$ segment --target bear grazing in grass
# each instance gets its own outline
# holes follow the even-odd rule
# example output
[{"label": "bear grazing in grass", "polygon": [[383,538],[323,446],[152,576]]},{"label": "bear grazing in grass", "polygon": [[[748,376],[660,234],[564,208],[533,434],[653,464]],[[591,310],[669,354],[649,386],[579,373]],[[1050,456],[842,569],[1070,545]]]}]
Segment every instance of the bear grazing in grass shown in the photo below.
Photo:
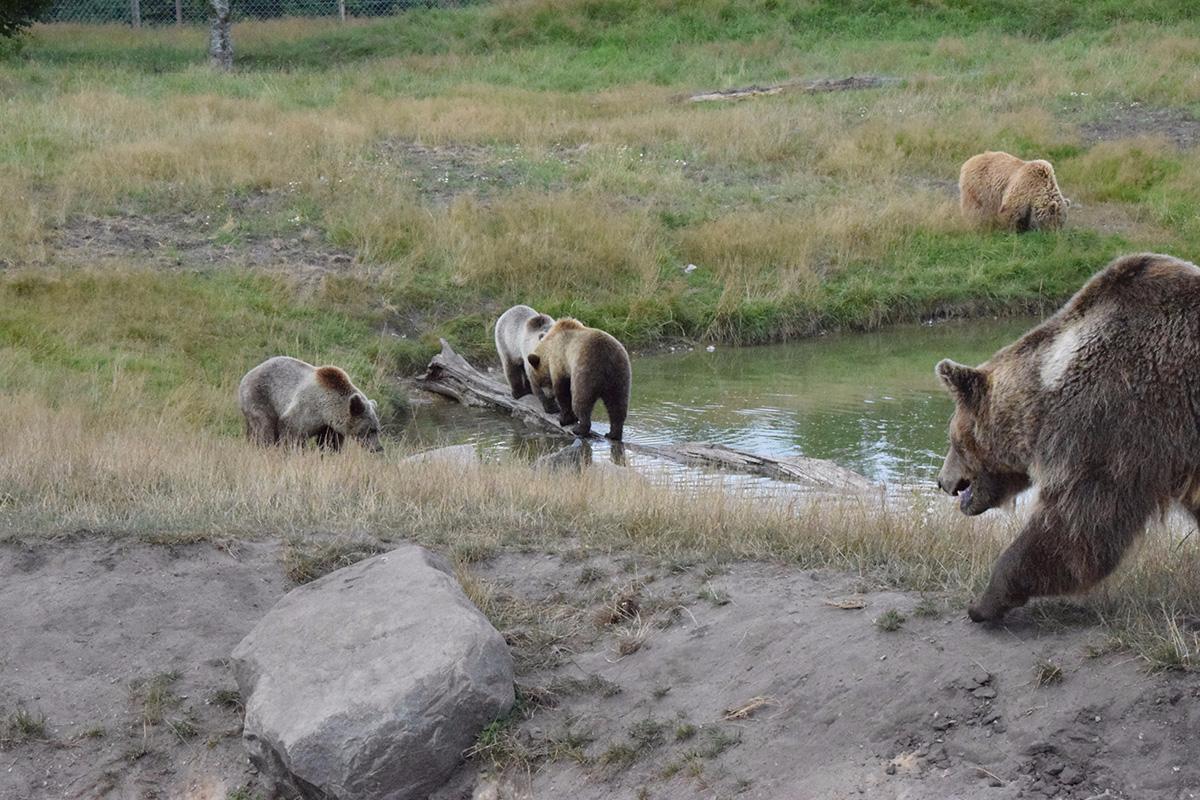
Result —
[{"label": "bear grazing in grass", "polygon": [[315,367],[298,359],[280,356],[269,359],[247,373],[239,385],[239,403],[245,418],[247,438],[259,444],[289,443],[300,444],[315,437],[322,446],[338,450],[346,437],[354,437],[366,448],[375,452],[382,450],[376,404],[355,387],[343,370],[334,366]]},{"label": "bear grazing in grass", "polygon": [[968,610],[973,621],[997,620],[1032,597],[1085,590],[1111,573],[1152,516],[1176,500],[1200,519],[1200,268],[1166,255],[1142,254],[1118,258],[1087,282],[1061,310],[976,369],[944,359],[935,370],[956,401],[950,428],[951,447],[938,478],[940,488],[959,498],[962,512],[979,515],[1036,483],[1040,495],[1022,532],[996,563],[987,589]]},{"label": "bear grazing in grass", "polygon": [[1044,160],[1025,161],[1004,152],[989,151],[969,158],[961,168],[959,182],[961,210],[965,216],[977,222],[996,225],[1004,229],[1019,232],[1060,228],[1065,222],[1069,202],[1060,192],[1052,165]]},{"label": "bear grazing in grass", "polygon": [[632,376],[629,356],[619,341],[604,331],[587,327],[572,318],[564,318],[555,323],[527,359],[531,369],[530,378],[534,388],[550,388],[561,410],[560,423],[565,426],[575,423],[573,433],[585,437],[591,432],[591,413],[597,400],[602,400],[609,416],[610,428],[607,438],[621,441],[629,402]]},{"label": "bear grazing in grass", "polygon": [[528,364],[527,359],[554,323],[554,319],[526,305],[517,305],[507,310],[497,321],[495,327],[495,344],[514,398],[520,398],[534,392],[547,413],[557,413],[559,409],[548,387],[540,389],[533,384],[532,367]]}]

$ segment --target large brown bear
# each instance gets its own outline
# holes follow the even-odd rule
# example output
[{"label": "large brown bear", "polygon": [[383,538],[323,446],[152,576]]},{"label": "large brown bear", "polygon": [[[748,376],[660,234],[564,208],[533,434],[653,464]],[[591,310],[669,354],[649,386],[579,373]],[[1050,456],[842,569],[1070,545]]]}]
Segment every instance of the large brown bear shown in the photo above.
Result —
[{"label": "large brown bear", "polygon": [[935,371],[955,398],[956,408],[950,424],[951,447],[937,480],[940,488],[959,498],[963,514],[980,515],[1036,483],[1040,495],[1022,532],[996,563],[987,589],[968,609],[972,621],[997,620],[1032,597],[1085,590],[1112,572],[1152,515],[1176,500],[1200,518],[1200,268],[1166,255],[1140,254],[1116,259],[1086,283],[1062,309],[976,369],[943,359]]},{"label": "large brown bear", "polygon": [[967,218],[979,223],[996,225],[1003,229],[1019,232],[1060,228],[1065,222],[1069,203],[1059,189],[1052,165],[1046,160],[1026,161],[1004,152],[988,151],[968,159],[961,168],[959,182],[961,211]]},{"label": "large brown bear", "polygon": [[321,446],[335,450],[340,449],[346,437],[352,437],[369,450],[378,452],[382,450],[376,404],[355,387],[344,370],[334,366],[317,367],[295,358],[276,356],[248,371],[240,383],[238,392],[239,404],[244,415],[247,438],[259,444],[288,443],[298,445],[315,438]]},{"label": "large brown bear", "polygon": [[607,437],[619,442],[623,437],[623,426],[627,415],[632,377],[629,356],[618,340],[602,330],[586,327],[575,319],[563,318],[555,323],[527,359],[532,369],[530,377],[535,388],[551,390],[560,408],[560,423],[565,426],[575,423],[574,434],[587,437],[591,431],[591,414],[597,400],[602,400],[609,416],[610,428]]},{"label": "large brown bear", "polygon": [[494,334],[495,344],[514,399],[534,393],[547,413],[557,413],[559,409],[548,387],[544,389],[536,389],[532,381],[532,369],[526,360],[555,322],[553,318],[526,305],[517,305],[504,312],[496,322]]}]

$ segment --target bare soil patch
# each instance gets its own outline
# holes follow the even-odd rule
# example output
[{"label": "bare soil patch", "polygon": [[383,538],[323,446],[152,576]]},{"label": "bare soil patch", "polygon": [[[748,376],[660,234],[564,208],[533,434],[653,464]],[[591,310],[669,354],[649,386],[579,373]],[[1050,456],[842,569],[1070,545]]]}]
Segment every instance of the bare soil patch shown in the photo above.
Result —
[{"label": "bare soil patch", "polygon": [[[1103,636],[1075,606],[1056,606],[1056,614],[1016,612],[1005,628],[970,625],[959,605],[913,594],[878,590],[856,576],[757,563],[722,568],[703,563],[646,561],[624,556],[505,554],[473,567],[468,583],[514,647],[522,708],[488,738],[440,800],[479,798],[751,797],[890,798],[1185,798],[1200,792],[1200,762],[1195,758],[1200,675],[1148,675],[1127,656],[1088,656]],[[6,741],[0,751],[0,796],[19,798],[221,798],[238,787],[258,788],[242,754],[237,710],[226,693],[235,687],[224,660],[234,645],[288,588],[278,547],[270,544],[162,546],[92,540],[0,546],[0,713],[22,708],[46,716],[45,733],[34,740]],[[158,677],[164,688],[156,722],[148,722],[148,698]]]},{"label": "bare soil patch", "polygon": [[1099,142],[1143,136],[1164,136],[1181,149],[1193,148],[1200,140],[1200,122],[1184,110],[1175,108],[1149,108],[1135,102],[1127,104],[1116,104],[1104,118],[1080,124],[1079,129],[1086,144],[1091,145]]},{"label": "bare soil patch", "polygon": [[222,800],[227,793],[254,781],[241,745],[241,720],[234,680],[226,664],[231,649],[288,588],[274,546],[249,544],[221,550],[211,544],[173,547],[90,540],[62,544],[0,545],[0,703],[0,719],[21,709],[45,719],[45,735],[0,746],[0,798],[178,798]]},{"label": "bare soil patch", "polygon": [[1151,223],[1138,219],[1138,208],[1122,203],[1089,203],[1084,205],[1073,204],[1068,213],[1068,224],[1092,229],[1104,234],[1113,234],[1122,236],[1134,243],[1144,242],[1149,247],[1170,237],[1170,233]]},{"label": "bare soil patch", "polygon": [[287,271],[300,274],[319,274],[347,270],[355,262],[352,253],[330,246],[317,231],[307,228],[284,234],[238,234],[230,221],[200,213],[149,215],[125,213],[107,217],[81,216],[73,218],[59,230],[53,249],[56,259],[69,264],[88,265],[114,260],[131,261],[167,269],[204,269],[232,267]]},{"label": "bare soil patch", "polygon": [[577,163],[587,149],[586,145],[573,148],[557,148],[550,150],[546,159],[550,167],[548,174],[535,174],[532,163],[518,146],[501,150],[489,147],[459,143],[440,145],[429,145],[405,140],[386,140],[377,146],[378,156],[387,164],[400,166],[419,195],[427,201],[444,204],[463,194],[471,194],[484,200],[498,193],[528,186],[543,190],[561,189],[566,183],[553,175],[558,169]]},{"label": "bare soil patch", "polygon": [[[550,699],[516,727],[515,737],[534,751],[560,752],[565,741],[578,743],[577,760],[561,757],[525,775],[513,770],[496,786],[499,797],[570,797],[581,800],[621,797],[886,798],[1051,797],[1178,798],[1200,791],[1200,768],[1185,733],[1196,721],[1200,677],[1146,674],[1126,657],[1087,657],[1100,631],[1040,622],[1044,614],[1017,612],[1005,627],[989,629],[969,624],[961,607],[906,593],[873,590],[852,576],[747,562],[715,574],[703,565],[684,568],[605,558],[565,565],[560,559],[504,556],[482,571],[534,606],[550,610],[583,594],[634,603],[636,615],[596,631],[595,621],[556,645],[561,658],[554,667],[524,674],[527,696]],[[1038,685],[1047,660],[1062,669],[1060,680]],[[1089,617],[1063,605],[1059,621]],[[632,635],[641,639],[635,649],[624,643]]]}]

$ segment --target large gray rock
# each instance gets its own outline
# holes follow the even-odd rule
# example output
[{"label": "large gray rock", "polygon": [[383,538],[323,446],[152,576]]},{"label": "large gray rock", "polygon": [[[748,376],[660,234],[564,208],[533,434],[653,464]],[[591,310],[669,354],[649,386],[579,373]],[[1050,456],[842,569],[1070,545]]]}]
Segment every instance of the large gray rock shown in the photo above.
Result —
[{"label": "large gray rock", "polygon": [[346,800],[403,800],[425,798],[452,774],[482,727],[509,710],[514,701],[512,657],[504,640],[464,594],[445,561],[420,547],[406,546],[339,570],[289,592],[233,650],[234,670],[246,707],[244,742],[254,764],[283,792],[310,798]]}]

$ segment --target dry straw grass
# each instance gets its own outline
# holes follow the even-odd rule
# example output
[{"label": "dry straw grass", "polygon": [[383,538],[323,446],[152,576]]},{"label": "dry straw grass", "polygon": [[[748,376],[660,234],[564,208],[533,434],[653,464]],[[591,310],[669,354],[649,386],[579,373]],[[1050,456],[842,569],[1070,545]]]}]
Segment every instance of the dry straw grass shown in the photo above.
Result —
[{"label": "dry straw grass", "polygon": [[[961,599],[980,588],[1004,540],[1012,536],[1020,517],[1000,517],[992,523],[966,520],[945,509],[931,512],[924,497],[885,505],[861,500],[813,503],[788,492],[772,502],[713,485],[690,492],[675,491],[621,472],[546,473],[531,481],[528,466],[518,463],[482,465],[464,470],[460,465],[406,462],[395,448],[381,459],[353,447],[338,455],[250,447],[241,440],[181,429],[176,420],[49,403],[34,394],[8,397],[0,435],[9,444],[0,458],[0,537],[13,538],[85,530],[165,542],[279,536],[300,547],[328,546],[331,565],[349,551],[365,556],[388,541],[413,540],[475,557],[504,549],[626,551],[665,558],[779,559],[806,567],[826,566],[857,573],[881,584],[946,593]],[[1200,546],[1154,528],[1118,572],[1086,604],[1116,634],[1115,644],[1136,650],[1158,667],[1192,667],[1196,661]]]}]

